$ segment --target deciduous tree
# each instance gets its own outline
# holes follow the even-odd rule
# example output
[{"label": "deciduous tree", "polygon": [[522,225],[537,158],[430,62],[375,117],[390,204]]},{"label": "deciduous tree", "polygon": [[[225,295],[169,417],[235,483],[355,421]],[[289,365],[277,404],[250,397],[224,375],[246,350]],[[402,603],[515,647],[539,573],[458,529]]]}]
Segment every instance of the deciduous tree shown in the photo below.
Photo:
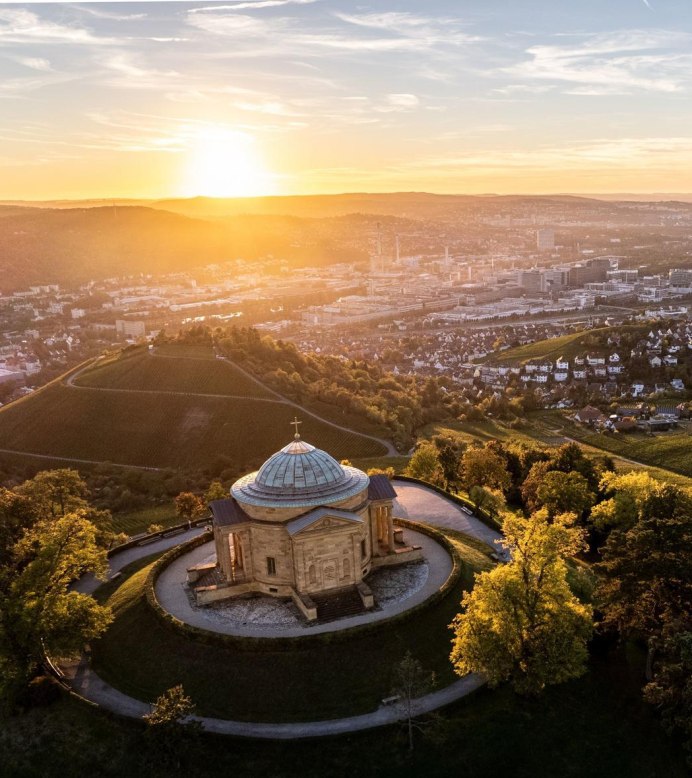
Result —
[{"label": "deciduous tree", "polygon": [[411,458],[406,470],[407,475],[433,483],[441,485],[444,479],[438,457],[438,450],[430,441],[423,441],[416,449]]},{"label": "deciduous tree", "polygon": [[211,482],[205,494],[205,502],[208,503],[217,500],[225,499],[229,497],[229,492],[222,484],[220,481],[216,480]]},{"label": "deciduous tree", "polygon": [[204,514],[206,507],[202,499],[191,492],[181,492],[175,499],[176,514],[183,519],[189,521]]},{"label": "deciduous tree", "polygon": [[451,659],[458,675],[480,672],[493,686],[508,680],[519,693],[532,694],[540,692],[546,685],[559,683],[584,673],[587,656],[586,644],[592,629],[591,608],[577,599],[570,590],[567,580],[567,559],[584,547],[584,532],[572,526],[574,515],[559,515],[550,523],[546,511],[539,511],[527,519],[511,516],[506,517],[504,527],[506,543],[512,554],[511,562],[479,575],[473,590],[464,595],[461,613],[456,616],[452,625],[455,636]]},{"label": "deciduous tree", "polygon": [[37,514],[44,518],[49,516],[58,517],[70,512],[88,507],[87,496],[87,487],[79,472],[73,469],[64,468],[39,472],[35,477],[23,483],[16,491],[31,501]]},{"label": "deciduous tree", "polygon": [[509,488],[511,481],[505,462],[496,452],[483,448],[468,448],[464,453],[462,459],[462,468],[463,480],[468,491],[475,486],[486,487],[505,491]]},{"label": "deciduous tree", "polygon": [[436,681],[434,673],[426,673],[421,663],[408,652],[395,668],[392,694],[399,698],[396,703],[404,715],[404,722],[406,727],[409,752],[414,751],[414,730],[423,731],[427,725],[433,723],[431,719],[423,720],[417,713],[415,705],[417,699],[429,693],[434,689]]},{"label": "deciduous tree", "polygon": [[578,472],[565,473],[558,471],[551,471],[546,473],[536,491],[536,500],[539,507],[545,507],[551,520],[556,514],[572,513],[580,518],[593,504],[595,496],[590,490],[586,479]]},{"label": "deciduous tree", "polygon": [[88,572],[103,578],[107,569],[106,552],[96,543],[96,528],[78,511],[58,518],[42,520],[33,525],[13,547],[10,564],[0,569],[0,661],[3,665],[0,677],[6,694],[11,694],[28,681],[46,651],[50,654],[61,656],[73,655],[81,650],[85,642],[101,634],[110,622],[112,615],[109,608],[99,605],[91,596],[68,590],[69,584]]}]

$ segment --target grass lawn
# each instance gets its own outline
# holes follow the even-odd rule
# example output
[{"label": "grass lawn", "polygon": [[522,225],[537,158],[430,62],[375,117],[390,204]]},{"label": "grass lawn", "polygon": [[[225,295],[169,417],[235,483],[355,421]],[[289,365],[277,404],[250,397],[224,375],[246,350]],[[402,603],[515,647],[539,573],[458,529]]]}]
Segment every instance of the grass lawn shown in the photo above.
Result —
[{"label": "grass lawn", "polygon": [[[651,707],[642,703],[643,659],[642,653],[631,647],[592,656],[587,676],[550,689],[536,699],[518,698],[509,688],[483,689],[443,710],[435,740],[417,736],[416,748],[410,756],[399,725],[337,738],[290,742],[257,741],[204,735],[196,742],[184,746],[180,769],[162,766],[146,773],[155,775],[215,778],[222,774],[292,778],[323,778],[329,776],[440,778],[457,775],[472,778],[496,778],[501,775],[522,778],[679,778],[689,775],[680,748],[664,735]],[[67,696],[49,707],[34,709],[0,722],[0,773],[15,778],[115,777],[145,774],[144,765],[161,760],[138,722],[108,716]]]},{"label": "grass lawn", "polygon": [[143,589],[152,560],[141,560],[125,570],[126,580],[103,585],[97,596],[112,605],[117,617],[103,638],[93,644],[93,661],[96,671],[111,684],[137,698],[150,702],[170,686],[181,683],[205,715],[260,721],[293,721],[331,718],[362,713],[377,708],[381,699],[390,693],[393,680],[392,669],[410,649],[427,670],[435,672],[442,686],[455,680],[448,660],[451,636],[448,626],[458,609],[463,589],[471,585],[474,571],[491,567],[487,547],[466,545],[461,534],[452,538],[465,564],[465,576],[443,601],[415,614],[411,619],[382,625],[381,629],[341,641],[262,651],[248,651],[205,645],[186,637],[160,623],[144,600]]},{"label": "grass lawn", "polygon": [[564,427],[564,434],[586,444],[623,457],[634,459],[649,465],[674,471],[684,476],[692,477],[692,436],[685,430],[676,430],[654,433],[652,437],[637,431],[630,433],[606,434],[593,431],[567,421]]}]

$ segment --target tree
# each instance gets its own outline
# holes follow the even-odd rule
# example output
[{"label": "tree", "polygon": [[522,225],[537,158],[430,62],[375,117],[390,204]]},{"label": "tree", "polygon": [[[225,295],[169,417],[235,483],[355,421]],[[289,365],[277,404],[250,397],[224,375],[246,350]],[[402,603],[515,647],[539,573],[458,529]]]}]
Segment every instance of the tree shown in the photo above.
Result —
[{"label": "tree", "polygon": [[411,458],[406,470],[406,475],[437,484],[441,484],[443,480],[442,471],[439,461],[437,448],[430,441],[423,441],[416,449]]},{"label": "tree", "polygon": [[147,724],[147,735],[154,748],[154,755],[158,766],[173,766],[180,769],[182,758],[186,753],[192,741],[200,734],[203,728],[201,722],[192,718],[195,714],[195,707],[191,699],[185,694],[182,684],[169,689],[157,698],[153,704],[151,712],[144,717]]},{"label": "tree", "polygon": [[32,503],[37,514],[42,517],[59,517],[88,506],[86,498],[88,492],[86,484],[76,470],[65,468],[40,472],[33,478],[25,482],[16,489],[17,493],[25,497]]},{"label": "tree", "polygon": [[602,578],[595,594],[603,615],[602,626],[615,628],[622,636],[642,636],[648,639],[649,651],[649,665],[667,630],[688,619],[692,594],[692,498],[680,488],[667,484],[660,484],[654,492],[640,502],[638,507],[636,520],[628,529],[617,528],[612,531],[602,550],[603,561],[596,567]]},{"label": "tree", "polygon": [[462,457],[462,464],[463,480],[468,490],[475,486],[480,486],[505,491],[509,488],[511,481],[505,462],[497,453],[484,448],[467,448]]},{"label": "tree", "polygon": [[78,654],[85,643],[101,634],[112,620],[110,608],[98,604],[91,596],[68,590],[69,584],[88,573],[104,578],[107,568],[106,552],[96,543],[96,527],[76,511],[59,518],[40,521],[30,528],[13,547],[10,564],[0,570],[0,662],[2,666],[0,677],[4,692],[11,695],[28,682],[45,653],[61,656]]},{"label": "tree", "polygon": [[506,502],[501,491],[489,489],[479,486],[472,486],[469,491],[469,498],[473,504],[476,511],[483,510],[489,515],[496,518],[506,506]]},{"label": "tree", "polygon": [[8,559],[12,548],[24,531],[34,524],[38,517],[35,506],[29,498],[14,491],[0,487],[0,560]]},{"label": "tree", "polygon": [[596,505],[591,512],[590,519],[596,528],[602,530],[611,529],[616,526],[626,530],[636,522],[640,508],[647,499],[661,488],[662,484],[644,471],[633,471],[628,473],[620,475],[614,472],[606,472],[603,476],[600,483],[600,489],[608,498]]},{"label": "tree", "polygon": [[456,488],[459,480],[459,473],[461,457],[461,452],[458,447],[454,442],[446,438],[441,438],[434,441],[438,451],[438,460],[444,481],[444,488],[448,490]]},{"label": "tree", "polygon": [[692,618],[687,621],[687,628],[671,632],[662,643],[654,668],[653,678],[644,688],[644,697],[646,701],[656,706],[661,714],[664,726],[668,733],[681,732],[688,755],[688,762],[692,767],[692,680]]},{"label": "tree", "polygon": [[536,490],[536,500],[539,507],[545,507],[551,520],[556,514],[572,513],[580,517],[593,505],[594,495],[590,490],[586,479],[578,472],[565,473],[558,471],[551,471],[546,473]]},{"label": "tree", "polygon": [[692,755],[692,610],[692,496],[677,487],[644,479],[630,479],[620,485],[627,499],[618,503],[618,491],[613,499],[614,527],[603,548],[603,562],[597,566],[602,578],[596,592],[597,601],[603,613],[602,627],[616,629],[623,637],[644,638],[647,644],[646,672],[648,683],[644,688],[644,698],[659,708],[666,729],[680,731],[688,750]]},{"label": "tree", "polygon": [[207,503],[217,500],[225,499],[229,497],[229,492],[222,484],[220,481],[216,480],[211,482],[205,494],[204,500]]},{"label": "tree", "polygon": [[402,712],[407,732],[409,753],[414,750],[414,730],[422,731],[426,725],[432,723],[433,719],[424,722],[416,717],[416,700],[432,691],[436,684],[435,673],[430,674],[425,672],[420,662],[408,651],[400,663],[395,667],[392,694],[399,698],[397,704]]},{"label": "tree", "polygon": [[202,515],[205,513],[206,507],[202,499],[191,492],[181,492],[175,499],[176,514],[183,519],[189,521]]},{"label": "tree", "polygon": [[451,660],[458,675],[479,672],[494,686],[508,680],[518,693],[537,694],[547,685],[559,683],[583,674],[587,657],[586,643],[592,631],[591,608],[578,600],[569,589],[566,560],[584,547],[584,532],[572,525],[574,515],[557,515],[551,524],[544,509],[525,519],[515,516],[505,517],[506,546],[511,550],[511,562],[479,575],[472,591],[463,596],[462,609],[451,625],[455,634]]}]

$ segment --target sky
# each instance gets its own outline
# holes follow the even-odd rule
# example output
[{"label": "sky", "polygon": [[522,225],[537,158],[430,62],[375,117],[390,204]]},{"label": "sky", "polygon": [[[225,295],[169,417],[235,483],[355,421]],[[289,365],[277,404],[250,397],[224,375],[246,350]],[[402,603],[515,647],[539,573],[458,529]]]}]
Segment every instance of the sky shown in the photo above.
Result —
[{"label": "sky", "polygon": [[533,193],[692,192],[692,0],[438,0],[359,3],[330,0],[222,0],[211,2],[0,3],[0,199],[139,198],[405,191],[452,193]]}]

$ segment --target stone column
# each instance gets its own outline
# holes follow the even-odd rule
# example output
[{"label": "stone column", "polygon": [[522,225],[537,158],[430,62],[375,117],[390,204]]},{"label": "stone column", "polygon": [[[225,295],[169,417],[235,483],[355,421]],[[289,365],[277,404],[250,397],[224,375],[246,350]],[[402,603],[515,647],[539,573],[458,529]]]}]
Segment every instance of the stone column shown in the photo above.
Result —
[{"label": "stone column", "polygon": [[232,566],[230,554],[230,548],[229,543],[230,539],[228,534],[223,529],[219,529],[216,539],[217,562],[227,580],[231,580],[232,574]]},{"label": "stone column", "polygon": [[378,523],[379,519],[377,506],[370,506],[369,514],[370,522],[371,557],[379,556],[379,528]]},{"label": "stone column", "polygon": [[386,506],[384,509],[386,517],[387,524],[388,538],[388,543],[389,551],[393,552],[395,548],[394,537],[394,530],[393,523],[392,510],[391,506]]}]

